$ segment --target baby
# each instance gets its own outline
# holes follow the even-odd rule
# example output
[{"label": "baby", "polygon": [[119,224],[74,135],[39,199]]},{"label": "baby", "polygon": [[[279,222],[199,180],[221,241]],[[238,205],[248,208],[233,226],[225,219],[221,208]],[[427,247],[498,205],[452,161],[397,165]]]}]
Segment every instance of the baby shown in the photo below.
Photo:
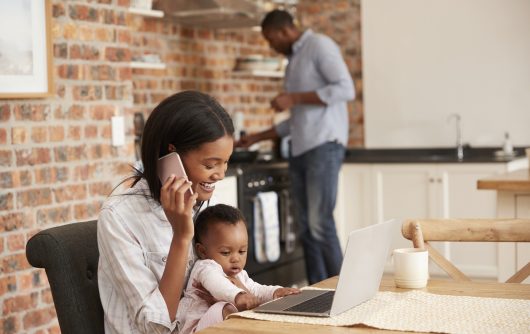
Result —
[{"label": "baby", "polygon": [[[253,308],[265,302],[290,294],[299,293],[299,289],[262,285],[252,281],[244,269],[246,263],[248,243],[248,236],[244,217],[238,209],[224,204],[220,204],[204,209],[197,218],[195,224],[195,250],[200,259],[196,261],[191,273],[184,295],[180,302],[177,313],[177,322],[180,333],[186,334],[195,332],[222,321],[228,314]],[[215,299],[214,304],[208,303],[201,286]]]}]

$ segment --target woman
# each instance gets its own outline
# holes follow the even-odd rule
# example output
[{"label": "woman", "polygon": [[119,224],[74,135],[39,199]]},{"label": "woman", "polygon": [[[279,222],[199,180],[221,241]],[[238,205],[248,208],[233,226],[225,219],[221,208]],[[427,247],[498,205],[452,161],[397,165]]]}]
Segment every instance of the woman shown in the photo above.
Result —
[{"label": "woman", "polygon": [[[176,315],[180,298],[191,268],[195,260],[192,248],[192,239],[194,234],[193,217],[203,207],[207,206],[215,188],[215,182],[224,178],[228,160],[233,150],[233,124],[228,114],[214,99],[203,93],[188,91],[169,96],[155,108],[146,122],[142,143],[142,156],[143,172],[136,171],[130,188],[120,195],[113,195],[104,203],[98,221],[98,244],[100,255],[98,274],[99,291],[105,315],[105,333],[168,333],[179,330]],[[172,175],[161,185],[157,173],[157,159],[171,152],[177,152],[180,156],[190,182]],[[183,196],[191,187],[194,196]]]}]

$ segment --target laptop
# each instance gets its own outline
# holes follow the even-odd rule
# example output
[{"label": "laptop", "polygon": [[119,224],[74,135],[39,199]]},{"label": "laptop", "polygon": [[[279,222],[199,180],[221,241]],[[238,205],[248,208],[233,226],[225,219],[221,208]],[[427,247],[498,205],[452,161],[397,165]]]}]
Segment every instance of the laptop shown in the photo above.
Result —
[{"label": "laptop", "polygon": [[400,232],[402,221],[394,219],[352,231],[349,235],[336,290],[302,290],[300,294],[286,296],[263,304],[254,309],[255,312],[323,317],[334,316],[352,308],[372,298],[378,291],[386,262],[388,258],[391,244],[395,237]]}]

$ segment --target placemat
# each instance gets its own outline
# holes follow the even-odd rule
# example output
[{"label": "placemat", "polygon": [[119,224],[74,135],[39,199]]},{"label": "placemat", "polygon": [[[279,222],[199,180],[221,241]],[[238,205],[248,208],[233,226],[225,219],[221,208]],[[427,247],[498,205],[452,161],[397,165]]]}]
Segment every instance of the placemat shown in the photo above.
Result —
[{"label": "placemat", "polygon": [[378,292],[374,298],[351,309],[339,315],[327,318],[266,314],[247,311],[232,314],[230,317],[240,317],[271,321],[338,326],[365,325],[381,329],[408,331],[446,333],[530,333],[530,300],[441,295],[429,293],[417,290],[402,293],[392,292]]}]

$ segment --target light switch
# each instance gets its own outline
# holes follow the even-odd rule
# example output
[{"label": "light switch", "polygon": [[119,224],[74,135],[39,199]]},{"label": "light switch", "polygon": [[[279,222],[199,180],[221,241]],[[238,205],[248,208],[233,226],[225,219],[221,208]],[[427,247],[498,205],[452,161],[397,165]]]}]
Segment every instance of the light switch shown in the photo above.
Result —
[{"label": "light switch", "polygon": [[124,117],[122,116],[114,116],[111,118],[112,138],[112,145],[115,146],[123,146],[125,143],[125,136]]}]

